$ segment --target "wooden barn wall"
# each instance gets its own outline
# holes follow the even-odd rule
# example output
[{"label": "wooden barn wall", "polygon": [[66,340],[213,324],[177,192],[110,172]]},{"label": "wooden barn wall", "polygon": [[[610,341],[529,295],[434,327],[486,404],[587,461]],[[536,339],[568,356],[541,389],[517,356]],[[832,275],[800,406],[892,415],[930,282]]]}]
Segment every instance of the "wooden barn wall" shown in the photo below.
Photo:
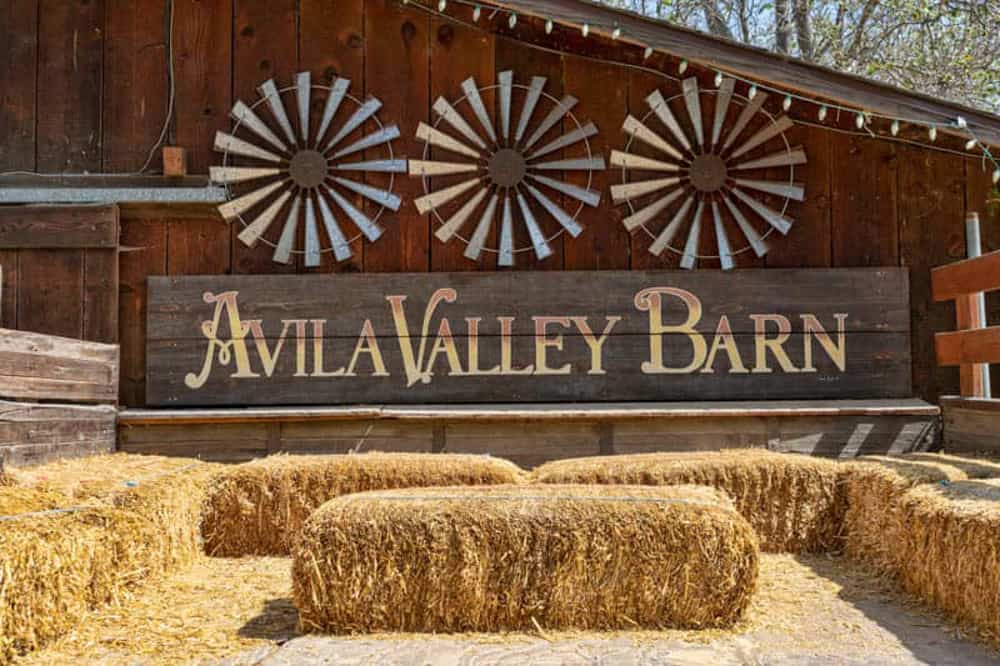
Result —
[{"label": "wooden barn wall", "polygon": [[[227,113],[235,98],[253,99],[256,84],[272,76],[286,84],[297,70],[308,69],[321,81],[334,75],[351,77],[354,92],[376,94],[384,103],[383,116],[401,124],[400,152],[418,156],[423,148],[413,137],[417,122],[430,116],[430,105],[437,96],[459,97],[461,81],[473,74],[482,86],[493,82],[496,70],[513,69],[519,81],[536,74],[549,77],[548,92],[568,92],[579,98],[578,116],[596,121],[601,131],[594,144],[605,153],[625,142],[619,126],[628,111],[642,112],[644,98],[654,87],[674,85],[651,74],[580,57],[531,49],[508,37],[455,24],[391,0],[176,0],[173,14],[176,110],[168,141],[187,147],[191,171],[204,173],[217,157],[211,151],[213,133],[231,126]],[[141,167],[160,130],[169,89],[164,60],[168,20],[166,0],[4,0],[0,10],[0,171],[23,169],[47,171],[133,171]],[[929,268],[964,256],[963,219],[967,210],[981,212],[986,250],[1000,249],[1000,212],[985,210],[990,175],[977,159],[799,125],[791,137],[808,150],[807,201],[791,210],[798,221],[788,238],[776,244],[763,261],[741,256],[740,265],[796,267],[905,266],[911,268],[914,383],[917,394],[928,399],[957,390],[957,371],[935,368],[932,332],[953,327],[952,306],[930,304]],[[145,280],[148,275],[208,274],[307,271],[302,265],[287,267],[271,263],[267,248],[247,249],[236,240],[236,231],[212,216],[179,214],[166,218],[123,217],[120,277],[120,339],[122,346],[122,401],[141,406],[144,394]],[[398,187],[407,202],[378,244],[357,244],[353,260],[340,264],[324,263],[320,271],[414,271],[493,270],[496,264],[467,262],[456,243],[443,245],[432,238],[430,222],[407,203],[419,190],[419,181],[402,178]],[[518,254],[518,269],[612,269],[676,267],[677,256],[653,257],[646,252],[647,241],[631,238],[621,227],[621,209],[611,206],[606,187],[615,175],[610,171],[599,175],[593,185],[606,193],[599,209],[585,213],[586,233],[554,242],[554,256],[536,265],[528,253]],[[615,55],[612,44],[563,32],[548,43],[597,56]],[[524,18],[515,29],[519,37],[544,40],[538,25]],[[801,105],[792,112],[813,121],[816,107]],[[990,300],[990,317],[1000,323],[1000,300]],[[711,86],[712,72],[696,71],[704,86]],[[767,103],[777,112],[778,98]]]}]

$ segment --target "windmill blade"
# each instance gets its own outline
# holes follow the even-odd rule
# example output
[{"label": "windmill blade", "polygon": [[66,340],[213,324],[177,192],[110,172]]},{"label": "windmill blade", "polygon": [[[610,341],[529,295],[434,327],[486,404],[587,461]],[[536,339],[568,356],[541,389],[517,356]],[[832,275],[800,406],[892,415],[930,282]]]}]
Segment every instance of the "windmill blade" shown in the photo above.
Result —
[{"label": "windmill blade", "polygon": [[792,127],[794,123],[790,117],[786,116],[781,116],[778,120],[761,129],[743,144],[732,152],[731,158],[735,158],[747,152],[784,132]]},{"label": "windmill blade", "polygon": [[433,106],[433,110],[446,122],[466,138],[481,149],[487,149],[486,143],[482,139],[444,97],[439,97]]},{"label": "windmill blade", "polygon": [[578,100],[574,96],[566,95],[560,101],[546,116],[534,131],[527,141],[524,145],[524,150],[526,151],[539,140],[547,131],[553,127],[577,104]]},{"label": "windmill blade", "polygon": [[530,169],[547,170],[604,170],[606,167],[603,157],[592,157],[590,158],[577,158],[558,160],[528,165]]},{"label": "windmill blade", "polygon": [[279,163],[283,160],[279,155],[231,135],[217,130],[215,137],[214,144],[214,149],[218,152],[226,152],[271,162]]},{"label": "windmill blade", "polygon": [[627,231],[632,231],[648,222],[658,215],[677,199],[684,194],[684,189],[676,189],[637,211],[623,220],[623,223]]},{"label": "windmill blade", "polygon": [[231,184],[243,182],[279,175],[281,170],[277,168],[239,167],[210,166],[210,180],[215,183],[224,184]]},{"label": "windmill blade", "polygon": [[268,185],[253,191],[236,199],[229,201],[218,206],[218,210],[223,218],[229,222],[262,201],[285,184],[284,181],[277,181]]},{"label": "windmill blade", "polygon": [[479,178],[474,178],[438,191],[427,194],[414,200],[415,205],[420,213],[424,214],[431,211],[453,199],[479,184],[481,182]]},{"label": "windmill blade", "polygon": [[717,201],[713,200],[711,204],[719,258],[722,270],[731,270],[734,266],[734,262],[730,245],[726,233]]},{"label": "windmill blade", "polygon": [[647,104],[654,113],[686,150],[691,151],[692,147],[690,141],[676,119],[659,89],[653,91],[646,99]]},{"label": "windmill blade", "polygon": [[356,171],[390,173],[407,173],[407,160],[403,159],[393,159],[391,160],[378,160],[339,164],[334,167],[335,170]]},{"label": "windmill blade", "polygon": [[686,108],[694,129],[696,142],[700,146],[704,144],[704,134],[698,82],[694,76],[684,80],[682,84],[683,94]]},{"label": "windmill blade", "polygon": [[311,74],[308,70],[297,74],[296,79],[296,97],[299,114],[300,128],[303,145],[308,145],[309,135],[309,126],[311,85]]},{"label": "windmill blade", "polygon": [[730,130],[724,143],[721,150],[724,151],[734,142],[743,131],[754,115],[761,109],[764,102],[767,98],[767,94],[758,92],[743,108],[736,122]]},{"label": "windmill blade", "polygon": [[229,115],[240,124],[240,126],[245,127],[261,138],[269,143],[276,148],[285,152],[291,152],[288,147],[260,118],[254,111],[243,102],[238,100],[234,105]]},{"label": "windmill blade", "polygon": [[301,199],[297,197],[292,200],[292,204],[288,214],[272,258],[276,263],[289,264],[291,257],[291,253],[296,236],[298,225],[299,212],[301,207]]},{"label": "windmill blade", "polygon": [[735,80],[731,78],[724,78],[717,93],[712,134],[711,143],[714,146],[718,145],[721,136],[721,132],[732,98],[735,84]]},{"label": "windmill blade", "polygon": [[393,193],[365,184],[334,176],[333,181],[338,184],[347,189],[357,193],[370,200],[394,211],[398,211],[401,204],[401,198]]},{"label": "windmill blade", "polygon": [[492,142],[496,143],[497,139],[496,134],[488,113],[482,100],[474,78],[470,77],[463,82],[461,86],[466,98],[478,119]]},{"label": "windmill blade", "polygon": [[339,107],[346,95],[351,83],[350,79],[342,78],[336,78],[333,83],[329,94],[327,98],[316,138],[316,145],[318,146],[329,127]]},{"label": "windmill blade", "polygon": [[659,256],[668,246],[673,239],[677,234],[681,225],[686,218],[694,202],[694,197],[690,194],[668,224],[649,247],[649,252],[654,255]]},{"label": "windmill blade", "polygon": [[260,238],[267,230],[277,216],[281,209],[291,196],[291,191],[285,191],[270,205],[250,224],[245,227],[238,235],[239,240],[249,247],[254,247]]},{"label": "windmill blade", "polygon": [[512,89],[513,83],[513,72],[508,70],[499,73],[499,97],[502,135],[505,140],[509,138]]},{"label": "windmill blade", "polygon": [[574,238],[579,236],[582,231],[582,227],[578,222],[559,206],[546,196],[540,191],[529,183],[524,183],[524,187],[531,195],[549,214],[553,216],[566,231]]},{"label": "windmill blade", "polygon": [[793,220],[751,197],[739,189],[733,188],[731,193],[735,196],[758,214],[763,219],[783,235],[787,235],[791,227]]},{"label": "windmill blade", "polygon": [[355,225],[370,242],[374,242],[381,236],[384,231],[381,226],[376,223],[352,204],[335,190],[326,185],[325,189],[341,209],[345,212]]},{"label": "windmill blade", "polygon": [[520,142],[526,130],[531,117],[547,81],[546,77],[538,76],[534,76],[529,86],[515,133],[515,142]]},{"label": "windmill blade", "polygon": [[617,203],[643,196],[662,189],[676,185],[680,183],[680,177],[669,177],[665,178],[633,182],[629,183],[614,185],[611,188],[612,199]]},{"label": "windmill blade", "polygon": [[463,254],[467,258],[473,260],[477,260],[481,252],[489,231],[492,225],[498,203],[498,196],[494,193],[490,199],[473,235],[469,241],[466,249]]},{"label": "windmill blade", "polygon": [[269,109],[293,147],[297,144],[294,132],[291,125],[280,96],[280,93],[273,79],[269,79],[258,87],[259,94],[266,99]]},{"label": "windmill blade", "polygon": [[704,207],[704,201],[699,201],[697,205],[690,229],[687,238],[683,255],[680,264],[681,268],[689,270],[695,267],[697,260],[698,248],[701,230],[701,219],[703,215]]},{"label": "windmill blade", "polygon": [[729,168],[734,170],[741,170],[766,168],[799,165],[807,162],[805,151],[800,145],[788,151],[784,150],[756,159],[737,164]]},{"label": "windmill blade", "polygon": [[657,160],[613,149],[610,158],[610,162],[612,166],[636,170],[649,171],[674,172],[679,172],[681,167],[678,165]]},{"label": "windmill blade", "polygon": [[488,193],[488,189],[484,187],[480,190],[467,202],[435,232],[436,237],[443,242],[449,241],[460,229],[484,199]]},{"label": "windmill blade", "polygon": [[587,124],[559,137],[540,148],[527,157],[528,160],[532,160],[576,143],[592,136],[596,135],[598,131],[596,125],[592,122],[588,122]]},{"label": "windmill blade", "polygon": [[333,157],[335,159],[379,145],[390,142],[400,136],[400,132],[398,126],[394,125],[389,125],[382,128],[375,132],[364,137],[335,153]]},{"label": "windmill blade", "polygon": [[584,188],[543,176],[533,174],[529,174],[531,178],[551,188],[595,208],[600,203],[600,193],[596,191]]},{"label": "windmill blade", "polygon": [[498,265],[503,266],[511,266],[514,264],[513,249],[513,219],[511,205],[511,200],[509,196],[504,196],[504,206],[501,221],[500,243],[499,250]]},{"label": "windmill blade", "polygon": [[320,252],[319,237],[313,199],[307,193],[306,197],[305,226],[305,233],[304,262],[306,267],[315,267],[320,265]]},{"label": "windmill blade", "polygon": [[323,152],[328,151],[377,112],[382,107],[382,102],[376,98],[369,98],[356,110],[329,142]]},{"label": "windmill blade", "polygon": [[321,216],[336,259],[338,261],[344,261],[352,256],[352,251],[337,221],[324,197],[320,196],[318,200]]},{"label": "windmill blade", "polygon": [[623,131],[640,141],[678,160],[684,160],[683,155],[673,146],[667,142],[640,121],[629,114],[623,124]]},{"label": "windmill blade", "polygon": [[432,145],[455,153],[462,154],[475,159],[481,158],[481,153],[447,134],[423,122],[420,122],[417,131],[417,138]]},{"label": "windmill blade", "polygon": [[750,246],[758,257],[762,257],[767,253],[768,248],[766,243],[757,232],[749,223],[738,208],[726,194],[722,193],[722,199],[733,216],[745,238],[746,238]]},{"label": "windmill blade", "polygon": [[481,168],[476,163],[456,162],[448,162],[413,160],[409,160],[409,176],[435,176],[464,173],[477,171]]},{"label": "windmill blade", "polygon": [[792,184],[758,180],[735,178],[734,182],[743,187],[780,196],[787,197],[801,202],[804,198],[804,185],[800,183],[796,183]]},{"label": "windmill blade", "polygon": [[529,206],[522,193],[517,192],[516,197],[520,210],[537,258],[539,260],[543,260],[553,253],[545,238]]}]

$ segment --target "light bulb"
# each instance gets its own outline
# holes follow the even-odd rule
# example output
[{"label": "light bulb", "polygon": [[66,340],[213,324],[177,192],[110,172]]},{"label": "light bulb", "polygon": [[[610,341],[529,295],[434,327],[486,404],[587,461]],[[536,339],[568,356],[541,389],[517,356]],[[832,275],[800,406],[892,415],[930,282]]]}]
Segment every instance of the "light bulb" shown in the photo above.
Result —
[{"label": "light bulb", "polygon": [[481,14],[481,8],[478,4],[474,7],[473,14],[473,21],[477,23],[480,18]]},{"label": "light bulb", "polygon": [[517,23],[517,17],[516,13],[511,13],[509,17],[508,22],[510,29],[514,29]]},{"label": "light bulb", "polygon": [[937,135],[937,127],[935,126],[931,126],[928,131],[929,138],[932,142],[936,141]]},{"label": "light bulb", "polygon": [[653,48],[648,46],[645,49],[643,57],[644,59],[648,59],[653,53]]},{"label": "light bulb", "polygon": [[818,114],[818,118],[820,122],[825,121],[828,113],[828,108],[824,105],[819,108]]},{"label": "light bulb", "polygon": [[620,38],[621,34],[621,29],[617,27],[613,30],[612,35],[612,39],[616,40]]},{"label": "light bulb", "polygon": [[716,87],[720,87],[722,84],[723,80],[723,76],[722,72],[717,72],[714,79],[714,83]]},{"label": "light bulb", "polygon": [[976,139],[971,139],[967,141],[965,145],[965,149],[970,151],[974,149],[978,143]]},{"label": "light bulb", "polygon": [[447,0],[439,0],[437,7],[439,12],[444,12],[446,8],[447,4]]},{"label": "light bulb", "polygon": [[784,111],[788,111],[791,107],[792,103],[792,99],[791,95],[786,95],[783,101],[782,106]]},{"label": "light bulb", "polygon": [[960,116],[958,116],[955,121],[955,125],[958,127],[963,129],[967,127],[967,122],[964,117]]},{"label": "light bulb", "polygon": [[751,85],[748,92],[748,97],[751,101],[752,100],[756,97],[758,91],[757,90],[757,86],[755,85]]},{"label": "light bulb", "polygon": [[678,66],[678,73],[683,75],[686,71],[688,67],[688,63],[686,59],[685,60],[681,60]]},{"label": "light bulb", "polygon": [[891,123],[890,129],[892,136],[897,136],[899,132],[900,128],[900,124],[898,120],[893,120],[892,125]]},{"label": "light bulb", "polygon": [[992,180],[993,184],[997,184],[1000,183],[1000,167],[993,172],[992,176]]},{"label": "light bulb", "polygon": [[856,116],[855,123],[857,128],[860,129],[864,127],[865,123],[865,119],[863,114],[859,112]]},{"label": "light bulb", "polygon": [[584,23],[581,29],[581,32],[584,37],[587,37],[589,33],[589,28],[590,30],[589,24],[585,23]]},{"label": "light bulb", "polygon": [[547,19],[545,25],[545,33],[550,35],[553,29],[553,22],[551,19]]}]

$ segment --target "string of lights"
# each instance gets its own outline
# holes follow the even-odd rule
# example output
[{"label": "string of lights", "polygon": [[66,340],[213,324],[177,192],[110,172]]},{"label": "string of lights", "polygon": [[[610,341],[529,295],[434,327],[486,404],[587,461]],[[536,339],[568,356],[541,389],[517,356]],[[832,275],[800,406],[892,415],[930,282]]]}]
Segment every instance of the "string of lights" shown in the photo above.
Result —
[{"label": "string of lights", "polygon": [[[947,117],[942,115],[942,120],[938,122],[887,115],[872,111],[814,99],[766,85],[732,72],[713,67],[716,73],[714,81],[717,88],[727,77],[748,86],[748,99],[753,99],[761,90],[782,99],[782,110],[789,111],[795,102],[816,105],[818,123],[796,120],[801,124],[829,129],[838,132],[919,146],[937,151],[966,156],[978,150],[981,154],[983,163],[992,165],[992,183],[1000,183],[1000,163],[985,143],[980,140],[964,117]],[[485,5],[468,0],[438,0],[435,8],[414,0],[401,0],[402,4],[419,8],[432,14],[458,23],[484,29],[481,23],[484,7],[490,12],[487,21],[505,13],[508,27],[514,30],[519,16],[515,10],[493,5]],[[652,46],[627,38],[621,26],[586,22],[578,27],[581,35],[586,38],[593,33],[606,36],[615,41],[622,41],[623,37],[630,43],[643,50],[643,61],[649,60],[656,51]],[[590,56],[578,56],[586,59],[651,73],[677,83],[690,66],[685,58],[678,63],[676,76],[655,68]],[[965,152],[932,145],[937,141],[939,128],[966,135]],[[904,123],[926,128],[928,143],[898,136]],[[843,113],[854,118],[855,132],[825,123],[832,112],[838,120]],[[446,12],[449,2],[471,9],[471,23]],[[551,34],[558,20],[545,16],[544,30],[546,34]],[[890,136],[879,133],[873,127],[876,121],[888,123]],[[528,47],[559,54],[563,51],[525,42]],[[569,29],[577,29],[574,25],[559,23]]]}]

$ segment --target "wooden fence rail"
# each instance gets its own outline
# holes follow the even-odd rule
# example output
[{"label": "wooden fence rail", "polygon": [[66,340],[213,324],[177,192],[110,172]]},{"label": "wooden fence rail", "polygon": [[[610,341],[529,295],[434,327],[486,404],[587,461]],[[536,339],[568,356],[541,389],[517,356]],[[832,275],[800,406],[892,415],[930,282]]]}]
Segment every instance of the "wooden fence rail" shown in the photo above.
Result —
[{"label": "wooden fence rail", "polygon": [[935,337],[937,360],[940,366],[960,366],[961,392],[962,397],[980,397],[984,395],[983,377],[985,364],[1000,362],[1000,326],[982,327],[980,323],[980,302],[977,296],[980,292],[1000,291],[1000,250],[981,256],[932,269],[932,293],[935,301],[955,300],[956,306],[956,331],[937,333]]}]

